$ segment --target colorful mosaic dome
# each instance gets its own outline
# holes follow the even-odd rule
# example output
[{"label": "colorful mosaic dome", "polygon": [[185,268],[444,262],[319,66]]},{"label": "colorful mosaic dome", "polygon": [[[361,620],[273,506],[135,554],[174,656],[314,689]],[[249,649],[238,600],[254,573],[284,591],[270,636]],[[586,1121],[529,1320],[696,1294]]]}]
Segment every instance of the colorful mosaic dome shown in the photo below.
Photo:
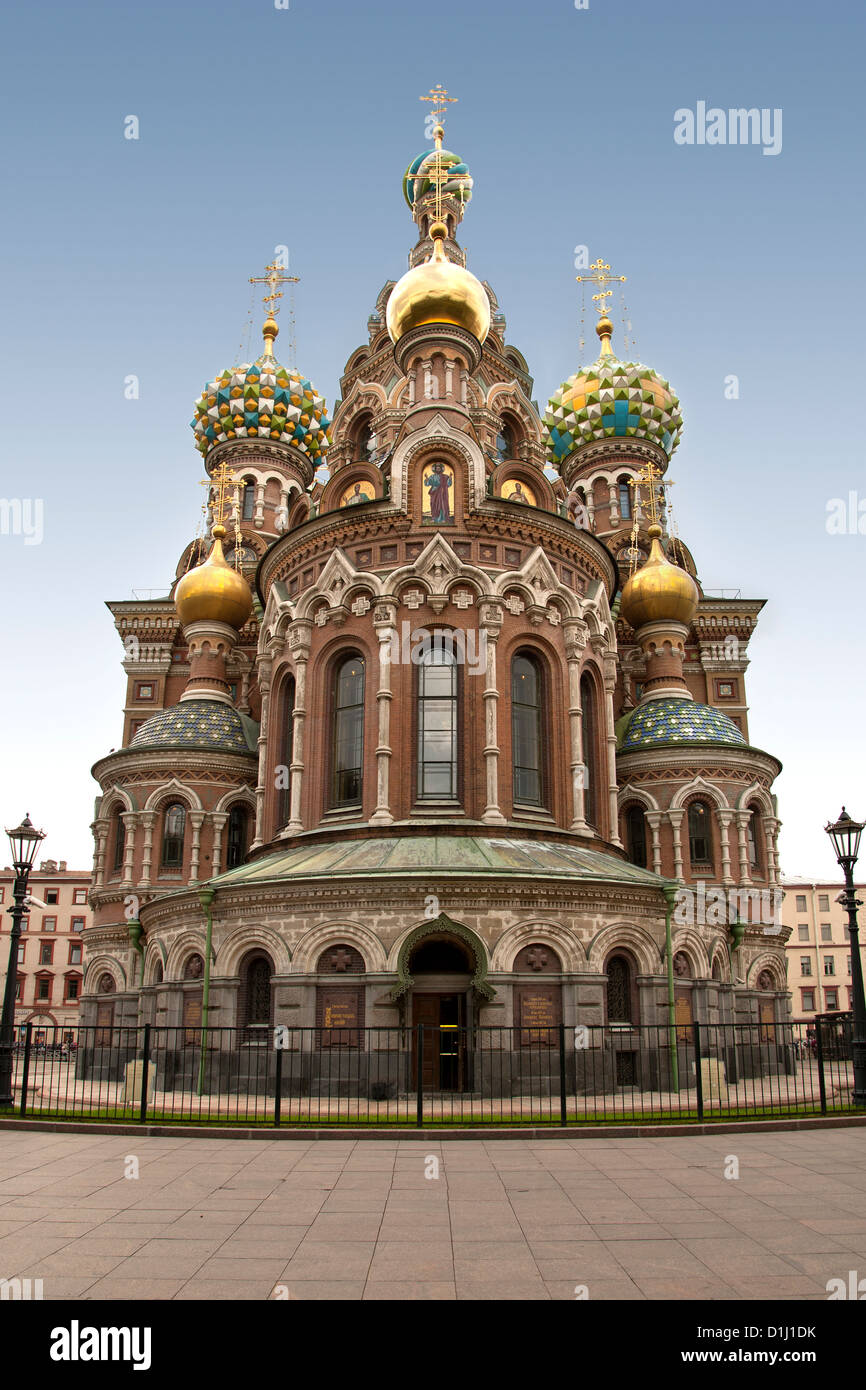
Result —
[{"label": "colorful mosaic dome", "polygon": [[273,356],[265,354],[252,364],[242,364],[225,370],[213,381],[208,383],[195,407],[195,416],[191,423],[199,451],[205,456],[214,445],[231,439],[254,437],[282,441],[303,450],[316,463],[321,461],[331,443],[327,431],[331,424],[324,401],[310,381],[295,371],[282,366]]},{"label": "colorful mosaic dome", "polygon": [[217,700],[190,699],[155,714],[145,722],[132,738],[129,747],[136,750],[184,748],[246,754],[253,752],[257,745],[258,726],[229,705]]},{"label": "colorful mosaic dome", "polygon": [[549,400],[544,419],[546,448],[552,461],[558,463],[583,444],[609,437],[638,437],[653,440],[670,456],[678,444],[683,424],[678,399],[667,382],[644,364],[621,361],[610,353],[602,354],[592,365],[582,368],[559,387]]},{"label": "colorful mosaic dome", "polygon": [[716,709],[689,699],[668,697],[649,701],[635,708],[621,735],[619,752],[624,753],[662,746],[694,743],[733,746],[746,746],[746,741],[738,728],[728,716]]},{"label": "colorful mosaic dome", "polygon": [[[425,150],[411,161],[404,175],[402,184],[404,197],[409,207],[413,209],[416,202],[434,189],[434,185],[429,176],[436,163],[436,150]],[[471,201],[473,181],[467,166],[457,155],[443,149],[441,153],[442,164],[448,172],[448,179],[442,185],[443,195],[459,201],[464,208]]]}]

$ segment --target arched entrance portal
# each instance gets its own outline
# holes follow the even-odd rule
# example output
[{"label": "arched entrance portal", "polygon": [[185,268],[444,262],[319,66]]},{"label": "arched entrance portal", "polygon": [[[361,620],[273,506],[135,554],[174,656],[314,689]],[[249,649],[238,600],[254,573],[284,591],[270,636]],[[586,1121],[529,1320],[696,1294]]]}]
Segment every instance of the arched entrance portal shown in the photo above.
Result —
[{"label": "arched entrance portal", "polygon": [[410,1017],[416,1044],[414,1052],[414,1081],[417,1086],[419,1057],[423,1089],[431,1091],[462,1091],[469,1088],[472,1011],[472,981],[476,966],[469,946],[449,933],[444,932],[422,938],[408,956],[408,969],[413,982],[410,998]]}]

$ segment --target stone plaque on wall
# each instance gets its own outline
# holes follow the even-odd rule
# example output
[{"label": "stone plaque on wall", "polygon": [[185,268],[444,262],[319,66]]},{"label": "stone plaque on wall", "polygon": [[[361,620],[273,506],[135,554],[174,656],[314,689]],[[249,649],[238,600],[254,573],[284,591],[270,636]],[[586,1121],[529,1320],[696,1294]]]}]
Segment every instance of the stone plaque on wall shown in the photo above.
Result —
[{"label": "stone plaque on wall", "polygon": [[183,1002],[183,1012],[184,1046],[191,1046],[197,1044],[200,1040],[200,1033],[202,1020],[203,994],[201,990],[185,992]]}]

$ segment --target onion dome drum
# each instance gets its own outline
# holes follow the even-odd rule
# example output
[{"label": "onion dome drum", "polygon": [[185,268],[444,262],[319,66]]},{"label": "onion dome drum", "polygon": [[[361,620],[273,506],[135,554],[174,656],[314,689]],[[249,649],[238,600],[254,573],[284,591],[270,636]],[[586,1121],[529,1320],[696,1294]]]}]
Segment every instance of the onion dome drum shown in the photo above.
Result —
[{"label": "onion dome drum", "polygon": [[632,437],[648,439],[660,446],[669,457],[678,445],[683,424],[679,401],[667,382],[658,376],[651,368],[639,363],[621,361],[609,352],[603,353],[597,360],[567,379],[550,398],[544,418],[545,442],[550,460],[555,465],[584,444],[611,437]]},{"label": "onion dome drum", "polygon": [[275,440],[292,445],[306,453],[315,463],[321,462],[330,444],[328,432],[331,423],[324,400],[309,380],[296,371],[283,366],[267,352],[255,362],[228,368],[206,386],[195,407],[195,414],[191,426],[195,432],[197,449],[205,456],[216,444],[235,439],[252,438]]}]

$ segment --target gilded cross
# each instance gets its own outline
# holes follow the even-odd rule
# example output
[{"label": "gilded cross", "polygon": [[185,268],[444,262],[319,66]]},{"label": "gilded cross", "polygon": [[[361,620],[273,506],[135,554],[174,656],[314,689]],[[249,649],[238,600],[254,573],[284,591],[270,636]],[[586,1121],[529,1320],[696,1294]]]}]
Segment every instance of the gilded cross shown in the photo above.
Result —
[{"label": "gilded cross", "polygon": [[592,298],[598,305],[599,317],[603,317],[607,312],[607,300],[612,297],[613,291],[605,288],[608,284],[615,282],[625,283],[627,277],[607,274],[611,268],[609,263],[605,263],[600,258],[588,268],[594,273],[587,276],[577,276],[576,281],[583,283],[593,283],[600,287],[599,293],[594,294]]},{"label": "gilded cross", "polygon": [[215,491],[216,495],[213,501],[213,525],[224,525],[230,506],[227,496],[229,489],[237,489],[240,484],[240,480],[236,475],[232,474],[227,463],[222,460],[209,479],[202,480],[201,485],[211,488]]},{"label": "gilded cross", "polygon": [[258,283],[267,284],[271,292],[263,297],[263,302],[267,313],[274,315],[279,311],[276,301],[284,296],[278,286],[287,283],[298,283],[300,277],[284,275],[275,262],[266,266],[266,274],[262,277],[250,277],[249,283],[254,284]]}]

